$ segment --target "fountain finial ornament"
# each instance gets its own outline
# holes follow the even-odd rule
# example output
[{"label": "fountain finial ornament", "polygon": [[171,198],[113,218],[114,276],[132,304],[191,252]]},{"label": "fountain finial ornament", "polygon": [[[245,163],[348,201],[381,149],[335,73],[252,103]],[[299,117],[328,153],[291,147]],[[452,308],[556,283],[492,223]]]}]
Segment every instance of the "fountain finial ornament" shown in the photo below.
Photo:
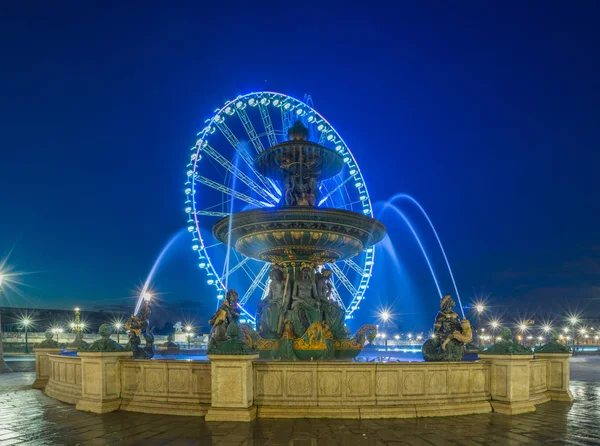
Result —
[{"label": "fountain finial ornament", "polygon": [[293,126],[289,128],[288,132],[288,136],[289,140],[302,141],[306,141],[308,138],[308,134],[309,132],[302,122],[298,120],[294,124]]},{"label": "fountain finial ornament", "polygon": [[422,348],[423,357],[427,361],[458,361],[462,360],[466,351],[465,343],[466,344],[472,341],[472,331],[470,323],[467,319],[460,320],[458,315],[453,309],[456,305],[451,296],[447,295],[441,300],[440,304],[441,308],[436,317],[434,325],[434,337],[425,342]]}]

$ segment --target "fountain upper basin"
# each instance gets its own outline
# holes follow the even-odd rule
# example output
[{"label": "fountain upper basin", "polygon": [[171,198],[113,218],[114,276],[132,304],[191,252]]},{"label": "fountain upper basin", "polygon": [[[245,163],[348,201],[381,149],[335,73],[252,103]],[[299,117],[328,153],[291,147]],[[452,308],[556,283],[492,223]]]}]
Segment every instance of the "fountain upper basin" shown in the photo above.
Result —
[{"label": "fountain upper basin", "polygon": [[296,206],[273,209],[259,209],[237,213],[219,220],[213,227],[213,233],[218,240],[227,244],[231,227],[231,245],[243,255],[257,260],[273,262],[306,261],[322,264],[350,258],[383,239],[386,232],[385,226],[373,218],[345,210]]}]

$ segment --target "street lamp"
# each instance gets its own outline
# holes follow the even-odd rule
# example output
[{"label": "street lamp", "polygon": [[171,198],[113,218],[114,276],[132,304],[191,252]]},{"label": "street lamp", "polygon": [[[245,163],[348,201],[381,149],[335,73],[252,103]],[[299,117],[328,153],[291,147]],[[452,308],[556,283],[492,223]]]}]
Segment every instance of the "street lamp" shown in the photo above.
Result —
[{"label": "street lamp", "polygon": [[62,333],[64,330],[61,328],[55,327],[57,328],[53,328],[51,331],[56,334],[56,340],[58,344],[59,342],[59,333]]},{"label": "street lamp", "polygon": [[117,336],[117,343],[120,344],[120,331],[122,327],[122,323],[120,322],[115,322],[114,325],[115,330],[116,328]]},{"label": "street lamp", "polygon": [[[526,332],[528,328],[526,324],[525,323],[521,323],[520,325],[519,323],[519,330],[522,335],[524,335]],[[525,337],[523,336],[519,336],[518,339],[522,339]],[[523,345],[525,345],[525,342],[523,342]]]},{"label": "street lamp", "polygon": [[[13,371],[6,365],[6,364],[3,357],[2,336],[1,310],[0,308],[0,373],[9,372]],[[0,297],[2,293],[2,287],[3,277],[4,276],[0,275]]]},{"label": "street lamp", "polygon": [[186,325],[185,330],[187,334],[188,350],[191,349],[191,344],[192,328],[194,328],[190,325]]},{"label": "street lamp", "polygon": [[478,346],[480,347],[482,346],[481,339],[481,317],[483,313],[485,310],[485,306],[481,303],[477,303],[475,304],[475,308],[477,315],[477,326],[476,330],[477,336]]},{"label": "street lamp", "polygon": [[28,346],[28,328],[31,322],[29,319],[26,318],[22,320],[22,324],[25,330],[25,353],[29,353]]},{"label": "street lamp", "polygon": [[570,324],[571,322],[572,334],[573,341],[572,344],[572,352],[574,356],[576,354],[575,339],[576,338],[575,333],[575,327],[578,322],[578,321],[577,317],[571,317],[569,320]]}]

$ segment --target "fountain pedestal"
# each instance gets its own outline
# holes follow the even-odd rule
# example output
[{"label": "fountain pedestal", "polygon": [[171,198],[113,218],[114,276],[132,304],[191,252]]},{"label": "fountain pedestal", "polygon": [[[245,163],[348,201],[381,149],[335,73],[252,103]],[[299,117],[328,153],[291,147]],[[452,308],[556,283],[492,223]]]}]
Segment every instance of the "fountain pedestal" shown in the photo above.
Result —
[{"label": "fountain pedestal", "polygon": [[81,359],[82,386],[81,399],[77,402],[76,407],[78,410],[87,411],[100,414],[114,411],[119,409],[121,404],[121,390],[120,367],[119,359],[124,359],[132,357],[132,352],[79,352],[78,355]]},{"label": "fountain pedestal", "polygon": [[253,362],[259,358],[258,354],[250,355],[209,355],[208,357],[211,362],[211,407],[206,416],[205,421],[229,421],[248,422],[256,419],[256,407],[254,403]]},{"label": "fountain pedestal", "polygon": [[547,360],[546,372],[547,392],[549,396],[552,400],[571,402],[573,401],[573,396],[569,388],[570,376],[570,361],[571,353],[536,353],[536,358],[542,360]]},{"label": "fountain pedestal", "polygon": [[503,414],[512,415],[536,411],[535,406],[530,399],[530,364],[532,360],[532,355],[492,355],[480,354],[479,357],[482,361],[490,363],[491,387],[490,391],[491,395],[491,404],[494,411]]},{"label": "fountain pedestal", "polygon": [[50,367],[51,367],[49,359],[48,354],[59,354],[61,351],[61,349],[57,347],[55,348],[36,348],[34,349],[36,364],[36,378],[31,388],[37,389],[44,390],[49,379],[50,373]]}]

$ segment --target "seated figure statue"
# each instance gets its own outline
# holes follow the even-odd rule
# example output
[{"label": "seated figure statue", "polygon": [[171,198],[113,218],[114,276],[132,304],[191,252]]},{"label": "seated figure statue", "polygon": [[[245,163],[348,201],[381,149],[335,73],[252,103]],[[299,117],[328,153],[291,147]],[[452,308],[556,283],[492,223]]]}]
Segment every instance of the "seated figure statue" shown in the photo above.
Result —
[{"label": "seated figure statue", "polygon": [[466,351],[465,344],[472,341],[472,332],[470,324],[466,318],[460,321],[457,313],[453,311],[453,307],[456,305],[450,296],[445,296],[441,301],[441,311],[437,314],[434,326],[434,337],[425,342],[422,349],[423,356],[426,361],[461,361]]},{"label": "seated figure statue", "polygon": [[210,320],[209,323],[212,327],[210,334],[209,346],[217,347],[224,342],[228,340],[227,331],[228,326],[232,323],[238,323],[240,315],[238,305],[238,293],[232,289],[227,291],[225,298],[219,308]]},{"label": "seated figure statue", "polygon": [[331,281],[332,271],[324,268],[321,272],[316,274],[316,282],[317,292],[319,296],[320,304],[322,312],[322,320],[326,321],[330,331],[335,339],[342,339],[346,337],[345,322],[345,310],[333,299],[332,294],[333,286]]},{"label": "seated figure statue", "polygon": [[320,304],[315,282],[311,277],[311,267],[307,264],[303,263],[301,266],[301,273],[300,278],[295,281],[293,289],[291,310],[289,312],[289,317],[292,322],[294,332],[297,337],[302,336],[306,330],[313,322],[317,322],[322,320],[321,315]]},{"label": "seated figure statue", "polygon": [[259,324],[258,331],[262,338],[268,338],[277,337],[282,326],[280,319],[284,303],[284,294],[286,291],[283,269],[278,265],[274,263],[271,267],[269,288],[266,297],[258,303],[258,307],[256,316],[256,320]]}]

